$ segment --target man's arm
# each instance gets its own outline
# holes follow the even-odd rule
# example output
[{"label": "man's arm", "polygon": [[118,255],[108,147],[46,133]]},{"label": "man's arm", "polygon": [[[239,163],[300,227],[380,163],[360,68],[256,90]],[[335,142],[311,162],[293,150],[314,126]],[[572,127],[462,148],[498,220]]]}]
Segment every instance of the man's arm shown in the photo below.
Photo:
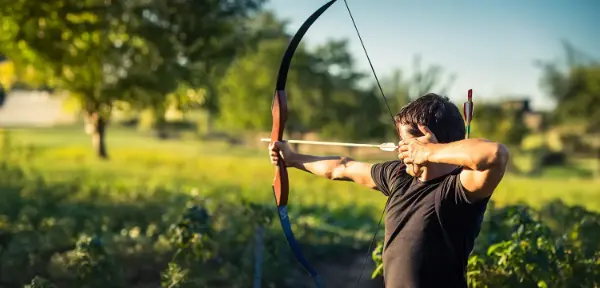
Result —
[{"label": "man's arm", "polygon": [[483,139],[467,139],[459,141],[445,144],[429,144],[428,162],[450,164],[464,167],[460,175],[460,180],[462,184],[470,193],[466,193],[469,201],[476,201],[490,196],[503,178],[509,158],[509,153],[507,148],[502,144]]},{"label": "man's arm", "polygon": [[331,180],[352,181],[361,185],[372,189],[376,189],[376,184],[371,175],[372,164],[355,161],[347,157],[331,156],[315,156],[296,153],[291,149],[287,143],[281,142],[276,142],[275,144],[271,144],[269,148],[272,163],[276,165],[278,157],[282,157],[287,166],[296,168]]},{"label": "man's arm", "polygon": [[352,181],[363,186],[373,189],[376,189],[376,185],[371,175],[371,171],[373,164],[356,161],[348,157],[332,156],[318,156],[299,154],[293,154],[287,162],[288,166],[296,168],[318,176],[324,177],[331,180],[346,181]]}]

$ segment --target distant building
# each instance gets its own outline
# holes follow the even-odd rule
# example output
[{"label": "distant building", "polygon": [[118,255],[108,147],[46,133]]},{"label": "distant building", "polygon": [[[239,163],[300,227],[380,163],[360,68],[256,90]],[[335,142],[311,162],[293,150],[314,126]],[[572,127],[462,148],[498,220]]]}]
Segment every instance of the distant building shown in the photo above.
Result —
[{"label": "distant building", "polygon": [[527,128],[534,132],[538,132],[545,128],[544,113],[531,110],[530,100],[526,98],[522,98],[520,99],[514,99],[505,101],[501,103],[501,108],[508,110],[515,111],[521,119]]},{"label": "distant building", "polygon": [[47,91],[13,90],[5,96],[4,104],[0,108],[0,127],[27,127],[38,126],[38,127],[71,124],[78,122],[78,113],[74,112],[68,112],[64,110],[65,96],[52,95]]},{"label": "distant building", "polygon": [[528,112],[531,111],[530,106],[530,100],[528,99],[512,99],[510,100],[502,101],[501,106],[504,110],[505,109],[516,111]]}]

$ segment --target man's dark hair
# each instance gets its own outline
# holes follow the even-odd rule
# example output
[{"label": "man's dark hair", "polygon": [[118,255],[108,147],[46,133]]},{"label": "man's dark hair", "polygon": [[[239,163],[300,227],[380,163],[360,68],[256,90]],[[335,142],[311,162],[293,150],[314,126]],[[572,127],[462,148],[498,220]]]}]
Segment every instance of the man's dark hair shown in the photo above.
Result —
[{"label": "man's dark hair", "polygon": [[409,133],[415,136],[423,136],[418,127],[419,124],[427,127],[433,132],[440,143],[447,143],[461,140],[465,138],[465,125],[460,111],[458,107],[450,101],[448,97],[438,95],[434,93],[430,93],[420,97],[403,107],[400,111],[394,118],[396,125],[409,125]]}]

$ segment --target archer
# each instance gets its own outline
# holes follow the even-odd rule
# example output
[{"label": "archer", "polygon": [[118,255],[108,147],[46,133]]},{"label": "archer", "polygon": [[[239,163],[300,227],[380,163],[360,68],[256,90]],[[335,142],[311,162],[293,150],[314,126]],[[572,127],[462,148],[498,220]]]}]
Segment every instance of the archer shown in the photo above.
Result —
[{"label": "archer", "polygon": [[479,232],[488,201],[504,176],[509,156],[507,148],[502,144],[483,139],[465,139],[465,128],[459,108],[444,97],[431,93],[419,98],[405,106],[394,118],[400,139],[397,151],[399,160],[372,164],[356,161],[347,157],[323,157],[295,153],[286,142],[279,142],[269,145],[271,161],[275,165],[280,156],[287,166],[299,169],[331,180],[350,181],[378,191],[387,196],[383,261],[385,287],[467,287],[466,278],[467,261]]}]

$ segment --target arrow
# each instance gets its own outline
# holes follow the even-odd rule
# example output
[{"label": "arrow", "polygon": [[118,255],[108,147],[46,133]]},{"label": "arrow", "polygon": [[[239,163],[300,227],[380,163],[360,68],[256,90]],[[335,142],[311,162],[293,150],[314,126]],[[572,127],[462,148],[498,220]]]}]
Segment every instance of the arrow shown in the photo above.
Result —
[{"label": "arrow", "polygon": [[470,138],[471,128],[471,122],[473,115],[473,105],[474,107],[472,100],[472,89],[468,89],[468,100],[463,105],[463,110],[464,118],[466,126],[466,138],[468,139]]},{"label": "arrow", "polygon": [[[398,147],[396,144],[391,142],[379,144],[365,144],[355,143],[333,142],[310,141],[304,140],[284,140],[285,142],[293,144],[316,145],[328,146],[351,147],[358,147],[377,148],[383,151],[390,152],[395,151]],[[261,138],[260,141],[270,143],[272,139],[268,138]]]}]

